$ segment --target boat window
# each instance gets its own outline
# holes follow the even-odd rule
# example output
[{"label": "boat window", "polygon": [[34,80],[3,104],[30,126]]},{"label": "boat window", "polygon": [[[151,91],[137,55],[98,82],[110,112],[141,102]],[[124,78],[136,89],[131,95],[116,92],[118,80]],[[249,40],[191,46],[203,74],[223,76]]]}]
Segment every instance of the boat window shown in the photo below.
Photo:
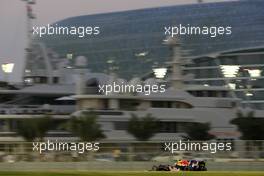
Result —
[{"label": "boat window", "polygon": [[172,108],[172,102],[168,101],[152,101],[152,107],[157,108]]},{"label": "boat window", "polygon": [[140,103],[136,100],[122,99],[119,104],[120,104],[120,109],[123,110],[133,111],[136,110],[139,104]]},{"label": "boat window", "polygon": [[55,84],[59,83],[59,77],[53,77],[53,83]]},{"label": "boat window", "polygon": [[151,103],[151,107],[156,108],[192,108],[192,105],[189,104],[184,102],[176,101],[152,101]]}]

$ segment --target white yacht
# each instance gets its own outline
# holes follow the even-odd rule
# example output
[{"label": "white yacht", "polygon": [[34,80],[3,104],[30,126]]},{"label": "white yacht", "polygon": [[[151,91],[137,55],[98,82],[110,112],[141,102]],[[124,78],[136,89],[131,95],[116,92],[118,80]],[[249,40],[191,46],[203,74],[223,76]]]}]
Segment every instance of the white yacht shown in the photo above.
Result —
[{"label": "white yacht", "polygon": [[[184,133],[184,127],[190,123],[211,123],[211,133],[219,139],[237,139],[240,135],[235,126],[230,124],[231,119],[236,118],[237,111],[241,111],[245,113],[250,110],[240,108],[240,100],[234,97],[230,88],[205,85],[185,85],[181,69],[181,49],[179,41],[170,38],[166,41],[173,51],[173,60],[169,63],[170,73],[169,79],[141,78],[133,79],[128,83],[135,84],[166,84],[166,90],[161,93],[151,93],[149,96],[142,93],[118,93],[107,95],[99,92],[99,85],[105,85],[111,83],[116,80],[118,82],[126,82],[125,80],[119,79],[115,76],[101,73],[92,73],[88,71],[86,67],[86,59],[82,57],[74,59],[70,53],[65,59],[61,58],[54,52],[41,43],[31,40],[27,50],[25,71],[23,76],[24,84],[17,86],[12,86],[3,83],[0,89],[0,141],[10,141],[21,140],[15,133],[16,124],[17,120],[25,118],[36,118],[44,114],[50,114],[54,120],[54,125],[48,136],[57,138],[60,137],[64,138],[72,135],[57,128],[59,124],[64,122],[73,115],[78,115],[83,112],[92,110],[96,111],[99,116],[98,120],[107,137],[105,140],[112,141],[123,141],[136,140],[125,131],[132,113],[140,117],[150,114],[159,120],[161,128],[159,132],[151,140],[158,141],[180,139]],[[255,117],[264,118],[264,111],[259,110],[255,110]],[[28,18],[30,24],[31,17]]]},{"label": "white yacht", "polygon": [[[171,70],[171,75],[166,83],[167,87],[165,92],[153,93],[149,95],[142,93],[113,93],[109,95],[103,94],[91,94],[86,91],[80,92],[72,97],[76,98],[78,111],[73,114],[75,115],[92,110],[97,112],[99,116],[99,122],[101,123],[109,141],[135,140],[127,131],[128,122],[132,114],[142,117],[150,114],[160,121],[160,131],[150,140],[155,141],[167,141],[181,139],[184,134],[184,129],[188,124],[203,123],[210,123],[211,127],[210,133],[214,135],[218,139],[237,139],[241,136],[236,127],[229,122],[234,118],[236,118],[239,111],[246,113],[252,109],[242,109],[240,105],[240,99],[233,96],[230,88],[226,87],[202,85],[184,85],[183,76],[181,73],[181,53],[179,40],[170,39],[166,42],[173,48],[173,60],[169,63]],[[144,81],[136,78],[129,82],[134,85],[157,84],[162,84],[165,82],[151,78]],[[93,86],[112,84],[111,81],[123,82],[117,78],[112,78],[110,82],[104,82],[100,80],[94,80]],[[255,111],[255,116],[263,118],[264,111]],[[87,91],[87,86],[91,89],[87,83],[85,89]]]}]

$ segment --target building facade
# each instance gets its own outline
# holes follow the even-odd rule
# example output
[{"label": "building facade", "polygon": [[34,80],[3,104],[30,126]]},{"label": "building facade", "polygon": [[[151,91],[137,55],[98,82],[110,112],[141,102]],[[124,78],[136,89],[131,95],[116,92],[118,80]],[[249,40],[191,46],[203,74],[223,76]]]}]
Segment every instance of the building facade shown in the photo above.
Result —
[{"label": "building facade", "polygon": [[40,39],[47,47],[52,49],[62,57],[71,56],[69,59],[69,64],[73,63],[76,56],[82,55],[88,58],[87,67],[94,72],[109,72],[109,70],[113,70],[121,77],[128,79],[135,77],[141,77],[150,72],[156,67],[166,67],[165,63],[170,60],[172,53],[170,49],[162,44],[166,37],[164,29],[165,26],[179,25],[210,26],[232,26],[232,35],[228,36],[220,36],[213,38],[209,36],[198,35],[184,36],[181,37],[182,47],[186,52],[182,57],[188,61],[183,70],[185,75],[194,75],[185,82],[192,84],[227,86],[232,89],[235,96],[243,99],[243,105],[254,108],[260,109],[264,109],[263,59],[264,33],[264,1],[260,0],[253,0],[251,1],[233,1],[217,3],[207,3],[166,7],[101,14],[72,17],[55,23],[59,26],[100,26],[100,35],[82,38],[70,36],[44,36]]},{"label": "building facade", "polygon": [[248,107],[256,109],[264,109],[264,65],[263,61],[264,57],[264,49],[260,47],[261,48],[252,48],[235,50],[221,53],[217,53],[206,56],[194,58],[192,59],[193,63],[188,65],[185,69],[185,74],[191,74],[193,78],[189,83],[194,84],[199,84],[207,86],[225,86],[230,88],[234,96],[243,99],[242,104],[244,107]]},{"label": "building facade", "polygon": [[241,48],[249,48],[264,45],[264,38],[263,34],[264,24],[264,2],[261,0],[254,0],[250,1],[233,1],[217,3],[206,3],[156,8],[128,11],[111,13],[80,16],[68,18],[54,23],[58,26],[100,26],[100,35],[83,37],[58,35],[47,35],[42,37],[41,40],[49,48],[51,48],[64,58],[71,53],[74,58],[81,55],[88,58],[88,67],[94,72],[106,72],[111,67],[115,67],[116,71],[121,77],[128,78],[139,76],[151,71],[152,67],[163,66],[166,61],[170,60],[171,53],[168,47],[164,46],[163,42],[166,37],[164,27],[177,25],[204,26],[232,26],[232,35],[213,37],[201,35],[181,36],[182,45],[184,50],[188,50],[187,56],[192,56],[207,55],[210,53],[221,52]]}]

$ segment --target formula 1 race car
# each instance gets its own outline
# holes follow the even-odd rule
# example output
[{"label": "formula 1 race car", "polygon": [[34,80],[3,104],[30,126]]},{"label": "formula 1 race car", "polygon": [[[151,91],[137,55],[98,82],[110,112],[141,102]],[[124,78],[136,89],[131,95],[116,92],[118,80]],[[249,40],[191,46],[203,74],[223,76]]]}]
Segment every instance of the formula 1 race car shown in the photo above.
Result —
[{"label": "formula 1 race car", "polygon": [[173,165],[161,165],[163,164],[156,166],[155,165],[152,167],[152,171],[207,171],[206,164],[206,162],[205,161],[189,160],[191,161],[185,160],[179,160]]}]

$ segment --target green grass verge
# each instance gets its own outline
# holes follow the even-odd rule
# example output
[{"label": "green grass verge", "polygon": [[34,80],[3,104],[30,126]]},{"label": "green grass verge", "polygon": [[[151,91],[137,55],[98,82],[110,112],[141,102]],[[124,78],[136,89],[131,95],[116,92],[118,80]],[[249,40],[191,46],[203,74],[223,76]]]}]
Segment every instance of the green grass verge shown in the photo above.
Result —
[{"label": "green grass verge", "polygon": [[149,172],[145,171],[147,172],[0,172],[0,176],[176,176],[174,175],[181,176],[264,176],[264,172]]}]

